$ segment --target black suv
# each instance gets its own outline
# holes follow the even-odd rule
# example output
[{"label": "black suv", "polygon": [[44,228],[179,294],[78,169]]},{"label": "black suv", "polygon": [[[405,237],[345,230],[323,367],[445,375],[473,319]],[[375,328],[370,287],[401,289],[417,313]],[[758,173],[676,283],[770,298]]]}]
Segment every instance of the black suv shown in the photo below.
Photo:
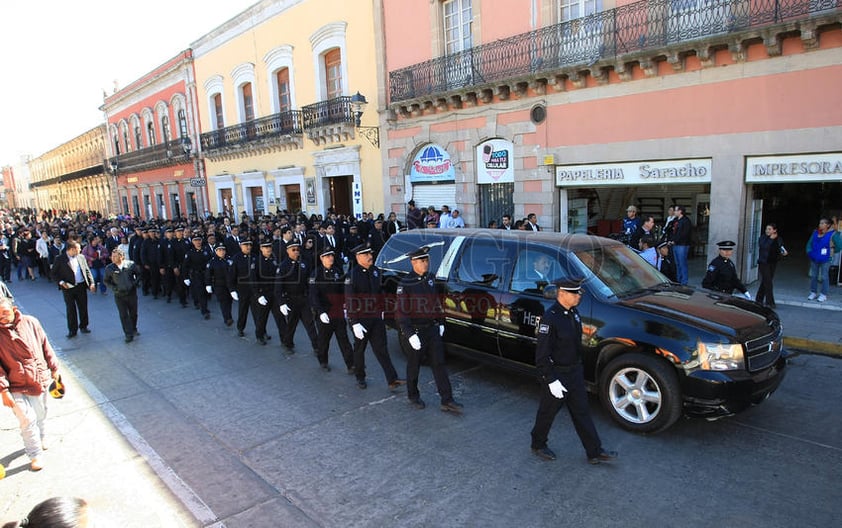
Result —
[{"label": "black suv", "polygon": [[535,329],[542,314],[555,300],[544,296],[544,286],[563,277],[585,277],[584,294],[578,309],[582,318],[585,374],[590,390],[598,393],[608,413],[625,429],[652,434],[670,427],[682,414],[712,418],[733,414],[768,397],[782,382],[786,362],[780,320],[774,312],[748,300],[672,283],[622,243],[602,237],[480,229],[419,230],[393,234],[379,253],[376,263],[383,271],[387,291],[394,292],[397,281],[411,269],[407,253],[423,245],[430,248],[430,270],[444,286],[447,329],[445,336],[448,352],[534,374]]}]

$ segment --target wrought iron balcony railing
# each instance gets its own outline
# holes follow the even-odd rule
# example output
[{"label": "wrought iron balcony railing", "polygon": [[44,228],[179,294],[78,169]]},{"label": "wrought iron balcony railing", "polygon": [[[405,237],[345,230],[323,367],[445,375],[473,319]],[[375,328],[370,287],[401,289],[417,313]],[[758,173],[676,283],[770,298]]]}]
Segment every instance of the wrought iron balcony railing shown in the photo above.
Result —
[{"label": "wrought iron balcony railing", "polygon": [[303,131],[302,110],[291,110],[281,113],[212,131],[201,134],[200,139],[203,152],[225,147],[229,147],[242,145],[259,140],[288,135],[301,135]]},{"label": "wrought iron balcony railing", "polygon": [[674,44],[746,30],[806,19],[815,16],[833,13],[842,9],[842,0],[645,0],[577,19],[502,39],[390,72],[390,103],[447,92],[528,75],[539,74],[577,65],[586,65],[632,53],[658,49]]},{"label": "wrought iron balcony railing", "polygon": [[149,147],[119,155],[109,159],[109,164],[116,161],[119,172],[135,172],[157,167],[161,167],[174,164],[187,162],[189,158],[185,153],[182,147],[181,139],[177,139]]},{"label": "wrought iron balcony railing", "polygon": [[303,116],[305,129],[310,129],[342,123],[353,123],[354,121],[350,96],[342,96],[336,98],[318,102],[313,104],[302,107]]}]

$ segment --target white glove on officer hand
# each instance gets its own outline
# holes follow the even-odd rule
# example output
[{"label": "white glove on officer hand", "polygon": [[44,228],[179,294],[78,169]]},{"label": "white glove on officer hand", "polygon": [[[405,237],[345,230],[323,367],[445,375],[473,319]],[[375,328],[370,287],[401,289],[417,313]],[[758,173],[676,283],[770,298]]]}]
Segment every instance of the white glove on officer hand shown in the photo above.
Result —
[{"label": "white glove on officer hand", "polygon": [[322,323],[327,324],[331,323],[329,317],[327,313],[322,313],[319,315],[319,319],[320,319]]},{"label": "white glove on officer hand", "polygon": [[359,323],[355,323],[352,327],[353,332],[356,338],[360,340],[364,339],[365,335],[367,331],[363,325]]},{"label": "white glove on officer hand", "polygon": [[751,294],[747,291],[742,295],[744,295],[746,299],[751,300],[752,298]]},{"label": "white glove on officer hand", "polygon": [[445,325],[441,324],[443,325],[439,325],[439,330],[440,336],[444,336],[443,335],[445,331]]},{"label": "white glove on officer hand", "polygon": [[562,384],[559,380],[557,380],[549,384],[549,388],[553,396],[559,399],[564,399],[564,393],[568,391]]},{"label": "white glove on officer hand", "polygon": [[211,285],[207,285],[206,288],[205,287],[207,293],[210,294],[213,292],[212,287]]},{"label": "white glove on officer hand", "polygon": [[233,291],[229,293],[234,301],[239,301],[239,297],[237,292]]},{"label": "white glove on officer hand", "polygon": [[187,286],[189,287],[191,283],[190,279],[184,279],[183,283]]},{"label": "white glove on officer hand", "polygon": [[261,296],[258,298],[258,302],[261,306],[265,306],[268,304],[268,300],[264,297],[266,296]]},{"label": "white glove on officer hand", "polygon": [[290,309],[288,305],[287,304],[284,304],[280,305],[280,310],[281,312],[285,317],[289,315],[290,311]]},{"label": "white glove on officer hand", "polygon": [[408,341],[411,347],[416,351],[421,349],[421,342],[419,336],[416,334],[414,334],[408,338]]}]

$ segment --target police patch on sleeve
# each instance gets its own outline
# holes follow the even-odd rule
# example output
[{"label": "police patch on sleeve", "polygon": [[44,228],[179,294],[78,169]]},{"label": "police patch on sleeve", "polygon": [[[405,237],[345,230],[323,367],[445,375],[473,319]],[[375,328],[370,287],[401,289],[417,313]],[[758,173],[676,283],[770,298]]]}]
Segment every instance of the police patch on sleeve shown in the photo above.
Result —
[{"label": "police patch on sleeve", "polygon": [[714,266],[712,265],[707,268],[707,271],[711,272],[716,271],[717,268]]},{"label": "police patch on sleeve", "polygon": [[548,334],[549,332],[549,325],[545,324],[540,324],[538,328],[538,333],[541,334]]}]

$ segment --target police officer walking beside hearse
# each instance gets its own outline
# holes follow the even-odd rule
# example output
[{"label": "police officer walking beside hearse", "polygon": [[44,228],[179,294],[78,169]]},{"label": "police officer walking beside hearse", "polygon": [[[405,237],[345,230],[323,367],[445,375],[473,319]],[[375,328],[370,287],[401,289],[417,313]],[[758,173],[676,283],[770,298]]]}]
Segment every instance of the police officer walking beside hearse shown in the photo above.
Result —
[{"label": "police officer walking beside hearse", "polygon": [[590,414],[587,390],[585,385],[582,358],[582,325],[580,315],[576,308],[581,299],[581,279],[562,279],[545,288],[545,295],[551,294],[554,288],[556,301],[542,316],[537,327],[536,366],[542,386],[540,402],[531,436],[531,447],[534,454],[545,460],[555,460],[556,454],[547,447],[548,435],[556,415],[566,402],[571,419],[585,451],[589,464],[599,464],[617,459],[617,452],[604,450]]},{"label": "police officer walking beside hearse", "polygon": [[407,393],[410,403],[417,409],[424,409],[426,405],[419,395],[418,381],[421,362],[426,355],[429,359],[441,402],[440,410],[461,415],[463,406],[454,400],[451,385],[445,363],[444,344],[442,339],[445,329],[444,312],[441,301],[442,293],[435,281],[435,277],[429,273],[429,247],[424,246],[406,255],[411,259],[412,272],[402,279],[396,291],[397,303],[396,318],[407,355]]},{"label": "police officer walking beside hearse", "polygon": [[706,274],[702,282],[702,287],[708,289],[731,295],[735,289],[742,293],[748,299],[752,299],[746,287],[740,280],[735,266],[731,258],[736,243],[729,240],[717,242],[719,255],[711,261],[707,269]]}]

